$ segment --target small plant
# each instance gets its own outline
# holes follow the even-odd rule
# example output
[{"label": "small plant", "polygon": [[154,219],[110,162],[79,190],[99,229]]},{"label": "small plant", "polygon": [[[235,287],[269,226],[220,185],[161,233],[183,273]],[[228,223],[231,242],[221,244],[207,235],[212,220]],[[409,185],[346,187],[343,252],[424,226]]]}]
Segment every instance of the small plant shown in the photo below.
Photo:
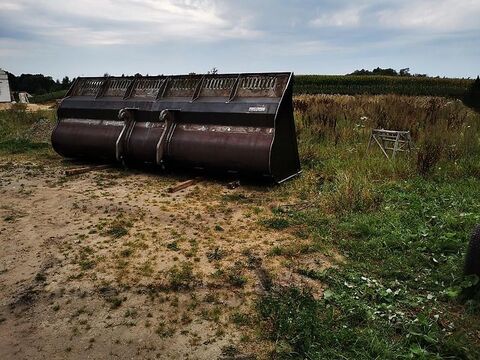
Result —
[{"label": "small plant", "polygon": [[188,262],[183,262],[180,266],[174,265],[168,272],[169,279],[169,283],[171,288],[176,290],[181,289],[186,289],[191,288],[194,284],[195,280],[195,276],[194,276],[192,264]]},{"label": "small plant", "polygon": [[238,326],[246,326],[250,324],[251,323],[251,319],[249,315],[244,313],[238,312],[234,312],[230,317],[231,322]]},{"label": "small plant", "polygon": [[372,185],[368,178],[354,174],[350,172],[339,172],[336,177],[333,186],[333,190],[326,195],[323,201],[324,208],[334,212],[340,212],[363,211],[375,209],[381,201],[381,195],[374,190]]},{"label": "small plant", "polygon": [[133,225],[132,221],[125,219],[124,215],[122,214],[121,214],[111,222],[103,232],[103,234],[109,236],[114,239],[117,239],[122,237],[128,234],[129,230]]},{"label": "small plant", "polygon": [[126,318],[133,318],[137,317],[137,313],[138,314],[136,309],[130,308],[126,310],[124,316]]},{"label": "small plant", "polygon": [[114,224],[107,230],[107,234],[113,238],[115,239],[118,238],[125,236],[128,232],[128,229],[122,225],[118,224]]},{"label": "small plant", "polygon": [[263,224],[267,227],[276,230],[282,230],[287,228],[290,226],[290,222],[285,218],[276,217],[272,217],[263,221]]},{"label": "small plant", "polygon": [[126,249],[121,250],[120,255],[123,257],[130,257],[133,253],[133,249],[129,248],[124,248]]},{"label": "small plant", "polygon": [[210,261],[217,261],[222,259],[225,255],[225,251],[217,247],[212,251],[207,252],[207,257],[209,260]]},{"label": "small plant", "polygon": [[36,274],[35,279],[36,281],[40,282],[44,282],[46,279],[46,275],[44,273],[40,272]]},{"label": "small plant", "polygon": [[90,246],[86,246],[81,248],[79,256],[78,263],[79,264],[81,269],[83,270],[87,270],[91,269],[96,266],[96,261],[92,258],[93,254],[93,250]]},{"label": "small plant", "polygon": [[435,137],[434,133],[428,134],[421,144],[417,153],[417,169],[419,174],[423,176],[428,175],[441,159],[442,153],[445,147],[445,142],[441,138]]},{"label": "small plant", "polygon": [[123,299],[119,297],[112,297],[108,299],[111,305],[111,309],[115,309],[119,308],[122,304],[123,303]]},{"label": "small plant", "polygon": [[311,269],[304,268],[301,268],[297,269],[297,271],[300,275],[307,277],[314,280],[321,280],[324,278],[324,274],[321,272]]},{"label": "small plant", "polygon": [[162,338],[165,338],[173,336],[173,335],[175,332],[175,331],[172,327],[168,327],[164,322],[160,322],[156,328],[155,331],[156,334]]},{"label": "small plant", "polygon": [[244,276],[240,274],[234,273],[230,273],[228,276],[228,281],[232,286],[239,287],[243,287],[247,282],[247,278]]},{"label": "small plant", "polygon": [[174,251],[179,251],[180,249],[178,245],[178,241],[173,241],[171,242],[166,245],[167,249]]}]

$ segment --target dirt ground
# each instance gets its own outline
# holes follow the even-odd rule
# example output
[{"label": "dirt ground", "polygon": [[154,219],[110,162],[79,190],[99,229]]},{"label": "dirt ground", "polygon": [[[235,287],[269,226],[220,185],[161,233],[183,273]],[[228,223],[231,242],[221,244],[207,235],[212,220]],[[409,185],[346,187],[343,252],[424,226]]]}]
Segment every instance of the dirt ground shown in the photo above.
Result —
[{"label": "dirt ground", "polygon": [[53,155],[46,159],[26,157],[0,158],[0,359],[122,358],[199,359],[244,359],[264,357],[271,345],[263,341],[255,322],[254,309],[255,298],[273,284],[304,284],[315,289],[319,296],[322,291],[320,284],[290,271],[293,262],[301,262],[319,269],[331,266],[332,259],[319,254],[289,258],[269,254],[274,246],[297,246],[301,240],[287,232],[269,229],[261,224],[261,219],[271,215],[271,188],[243,186],[230,191],[224,181],[210,179],[171,195],[166,189],[184,178],[117,168],[66,177],[63,170],[74,166]]},{"label": "dirt ground", "polygon": [[43,104],[36,104],[32,103],[26,104],[4,103],[0,103],[0,110],[7,110],[13,108],[11,107],[20,106],[25,106],[26,111],[32,111],[30,112],[41,110],[48,110],[53,108],[56,106],[55,103]]}]

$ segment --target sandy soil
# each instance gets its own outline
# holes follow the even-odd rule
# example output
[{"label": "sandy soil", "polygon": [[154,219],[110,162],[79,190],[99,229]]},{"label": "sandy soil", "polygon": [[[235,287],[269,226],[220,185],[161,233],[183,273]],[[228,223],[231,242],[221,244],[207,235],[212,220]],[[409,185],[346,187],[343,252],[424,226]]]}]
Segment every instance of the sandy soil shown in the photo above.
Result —
[{"label": "sandy soil", "polygon": [[166,189],[183,178],[119,169],[96,171],[71,177],[64,177],[65,166],[72,167],[58,158],[46,160],[17,157],[13,159],[0,159],[0,359],[122,358],[199,359],[243,359],[264,357],[270,345],[261,342],[254,323],[253,303],[271,281],[278,284],[304,284],[315,289],[320,297],[321,285],[290,271],[293,263],[302,262],[317,269],[328,267],[332,261],[326,256],[315,254],[294,259],[268,255],[274,245],[296,246],[301,240],[287,232],[268,230],[258,220],[271,214],[268,191],[262,188],[242,187],[232,190],[227,189],[224,182],[208,180],[174,194],[169,194]]},{"label": "sandy soil", "polygon": [[6,110],[10,109],[15,106],[25,106],[26,110],[29,111],[47,110],[50,109],[55,108],[55,103],[41,104],[33,104],[35,103],[24,104],[6,103],[0,103],[0,110]]}]

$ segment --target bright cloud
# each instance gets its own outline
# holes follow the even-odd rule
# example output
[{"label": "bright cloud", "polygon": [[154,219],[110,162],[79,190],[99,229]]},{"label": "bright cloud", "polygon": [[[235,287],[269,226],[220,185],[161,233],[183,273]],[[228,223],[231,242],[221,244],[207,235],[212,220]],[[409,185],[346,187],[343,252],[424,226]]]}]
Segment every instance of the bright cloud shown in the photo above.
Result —
[{"label": "bright cloud", "polygon": [[18,26],[28,29],[35,35],[56,41],[87,45],[114,45],[121,44],[163,42],[179,39],[193,39],[205,41],[213,41],[228,38],[251,38],[256,36],[260,33],[249,28],[246,19],[239,17],[228,17],[221,10],[216,1],[210,0],[165,0],[161,1],[147,0],[110,0],[48,1],[22,0],[2,6],[3,13],[15,11],[15,21]]},{"label": "bright cloud", "polygon": [[361,16],[362,6],[358,6],[354,7],[349,7],[329,12],[324,13],[310,21],[310,24],[315,27],[350,27],[358,25],[360,22]]},{"label": "bright cloud", "polygon": [[472,29],[480,29],[480,0],[424,0],[420,1],[414,1],[400,2],[384,10],[380,11],[376,14],[380,25],[390,28],[417,29],[440,31],[458,31]]},{"label": "bright cloud", "polygon": [[410,67],[414,72],[438,75],[477,76],[480,57],[480,0],[217,0],[0,0],[0,67],[16,73],[27,72],[44,72],[58,77],[108,73],[166,73],[203,72],[216,65],[221,71],[258,71],[291,70],[301,73],[347,73],[359,68],[388,67],[398,68]]},{"label": "bright cloud", "polygon": [[379,28],[413,30],[422,29],[428,31],[459,31],[473,29],[480,29],[480,0],[432,0],[388,1],[373,0],[356,2],[352,5],[345,5],[341,1],[339,6],[331,9],[318,8],[320,15],[310,20],[310,25],[318,28],[333,27],[342,27],[375,26]]}]

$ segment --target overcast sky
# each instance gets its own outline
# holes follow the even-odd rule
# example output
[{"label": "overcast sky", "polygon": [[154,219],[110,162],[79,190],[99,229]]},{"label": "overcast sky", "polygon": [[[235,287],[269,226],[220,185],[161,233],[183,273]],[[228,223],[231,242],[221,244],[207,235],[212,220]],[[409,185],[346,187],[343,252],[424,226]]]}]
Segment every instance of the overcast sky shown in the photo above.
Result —
[{"label": "overcast sky", "polygon": [[102,75],[106,72],[115,75],[140,73],[153,75],[198,72],[205,72],[215,66],[222,72],[291,71],[300,74],[344,74],[360,68],[389,67],[397,69],[409,67],[412,73],[457,77],[473,77],[480,74],[480,0],[223,0],[43,0],[0,0],[0,67],[14,73],[44,73],[54,77]]}]

